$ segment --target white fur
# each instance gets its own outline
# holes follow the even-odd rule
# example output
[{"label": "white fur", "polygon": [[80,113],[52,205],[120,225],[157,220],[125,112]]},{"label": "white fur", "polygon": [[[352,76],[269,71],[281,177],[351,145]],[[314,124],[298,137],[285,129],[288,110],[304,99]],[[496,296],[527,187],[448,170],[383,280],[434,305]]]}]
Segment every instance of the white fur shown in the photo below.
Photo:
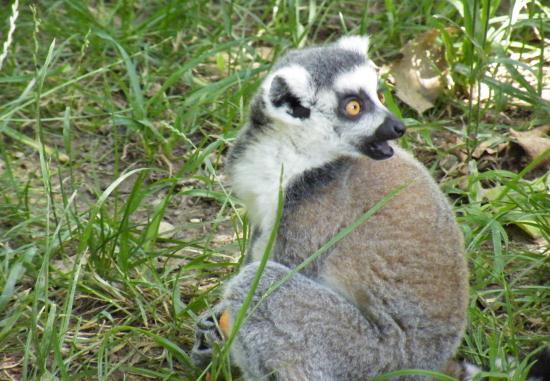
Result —
[{"label": "white fur", "polygon": [[[253,256],[261,255],[267,239],[271,231],[276,216],[279,187],[286,188],[291,180],[309,169],[320,166],[353,149],[341,141],[327,118],[331,118],[336,105],[335,93],[326,92],[317,97],[312,87],[310,74],[301,66],[293,65],[276,71],[268,76],[262,86],[263,98],[266,105],[266,112],[274,121],[274,126],[252,143],[233,166],[232,179],[234,191],[247,206],[250,218],[253,224],[261,229],[262,234],[257,243],[258,251],[253,249]],[[275,107],[269,98],[270,87],[275,76],[283,78],[290,88],[294,95],[298,96],[305,107],[311,108],[312,112],[309,118],[302,119],[293,117],[286,107]],[[318,110],[330,110],[330,115]],[[283,175],[281,181],[281,170]]]},{"label": "white fur", "polygon": [[375,68],[369,64],[358,66],[353,70],[342,74],[337,77],[334,84],[334,90],[341,92],[357,92],[361,90],[365,91],[370,98],[375,102],[376,106],[385,109],[382,103],[379,101],[377,93],[378,83],[378,76]]},{"label": "white fur", "polygon": [[366,93],[375,105],[375,110],[366,114],[361,118],[359,123],[354,122],[350,123],[350,127],[343,132],[343,137],[349,141],[353,141],[364,136],[371,136],[384,120],[386,118],[388,111],[378,98],[377,91],[378,80],[375,68],[371,64],[367,64],[358,67],[351,71],[342,74],[336,78],[334,85],[334,89],[339,92],[344,93],[350,92],[357,93],[362,90]]},{"label": "white fur", "polygon": [[375,110],[375,111],[362,116],[360,123],[356,123],[352,125],[348,128],[344,129],[341,136],[343,140],[350,142],[358,141],[360,139],[366,136],[372,136],[375,132],[378,126],[382,124],[387,115],[387,114],[379,110]]},{"label": "white fur", "polygon": [[352,51],[357,52],[366,56],[369,48],[369,36],[346,36],[348,37],[343,37],[337,41],[337,45],[342,48],[348,50]]},{"label": "white fur", "polygon": [[466,381],[472,381],[478,374],[482,372],[482,370],[478,367],[470,363],[464,363],[464,372],[465,372],[463,380]]},{"label": "white fur", "polygon": [[[233,165],[232,181],[234,190],[247,206],[251,221],[263,231],[262,239],[268,236],[275,220],[279,187],[280,183],[284,189],[293,178],[307,170],[321,166],[339,156],[344,148],[341,145],[331,129],[323,129],[321,124],[314,123],[298,127],[278,124],[276,128],[262,136],[258,141],[251,144],[242,156],[238,160],[238,164]],[[282,183],[280,179],[281,170],[283,170]],[[258,243],[259,248],[264,246]]]},{"label": "white fur", "polygon": [[272,73],[267,77],[262,85],[264,101],[266,105],[268,114],[285,124],[295,125],[300,124],[300,119],[295,118],[288,114],[288,108],[278,108],[273,106],[269,98],[269,91],[271,87],[273,79],[276,77],[280,77],[285,80],[294,95],[296,95],[301,100],[304,107],[309,107],[313,101],[313,97],[314,91],[311,85],[311,78],[309,72],[303,67],[296,65],[285,67]]}]

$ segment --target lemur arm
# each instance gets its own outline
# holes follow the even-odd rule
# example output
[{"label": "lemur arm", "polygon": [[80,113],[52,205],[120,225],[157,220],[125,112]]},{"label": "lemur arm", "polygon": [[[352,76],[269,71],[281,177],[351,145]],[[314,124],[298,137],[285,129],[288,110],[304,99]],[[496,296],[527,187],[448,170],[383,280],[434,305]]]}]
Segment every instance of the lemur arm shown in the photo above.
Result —
[{"label": "lemur arm", "polygon": [[[251,305],[253,312],[241,327],[231,349],[231,361],[241,370],[245,379],[258,379],[269,375],[276,380],[340,380],[369,378],[384,371],[391,357],[386,355],[380,332],[362,316],[358,309],[342,297],[324,286],[300,274],[296,274],[261,302],[262,295],[289,272],[289,268],[274,262],[268,262]],[[258,268],[258,263],[254,262],[245,266],[239,274],[228,283],[222,300],[214,312],[222,321],[219,325],[224,334],[216,334],[217,330],[211,316],[205,315],[198,325],[197,342],[193,351],[195,358],[203,358],[208,355],[208,343],[215,339],[220,340],[231,331],[232,318],[237,316]]]}]

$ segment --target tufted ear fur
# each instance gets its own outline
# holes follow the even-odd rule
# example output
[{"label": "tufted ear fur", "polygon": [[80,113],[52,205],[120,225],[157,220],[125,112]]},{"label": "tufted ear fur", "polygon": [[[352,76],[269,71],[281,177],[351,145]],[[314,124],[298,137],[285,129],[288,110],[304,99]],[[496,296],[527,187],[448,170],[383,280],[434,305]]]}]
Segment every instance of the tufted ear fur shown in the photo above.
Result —
[{"label": "tufted ear fur", "polygon": [[285,67],[272,73],[265,83],[264,88],[264,99],[272,116],[287,122],[297,121],[309,118],[311,112],[310,107],[313,90],[310,84],[310,75],[302,66],[291,66]]},{"label": "tufted ear fur", "polygon": [[294,93],[283,77],[277,76],[273,78],[273,79],[269,93],[269,97],[273,105],[278,108],[283,107],[287,107],[287,113],[295,118],[304,119],[310,117],[310,109],[304,106],[301,99]]},{"label": "tufted ear fur", "polygon": [[348,36],[340,38],[336,43],[337,46],[344,49],[353,51],[367,56],[368,51],[369,47],[369,37],[365,35],[361,36]]}]

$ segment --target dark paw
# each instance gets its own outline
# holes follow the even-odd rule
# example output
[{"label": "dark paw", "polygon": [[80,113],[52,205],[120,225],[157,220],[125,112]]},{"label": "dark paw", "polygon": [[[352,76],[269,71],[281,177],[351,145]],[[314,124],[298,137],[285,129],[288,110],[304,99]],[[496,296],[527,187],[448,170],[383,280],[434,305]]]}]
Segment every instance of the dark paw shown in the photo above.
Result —
[{"label": "dark paw", "polygon": [[195,343],[192,349],[191,356],[194,362],[199,366],[203,367],[211,361],[213,348],[216,346],[221,346],[223,343],[223,338],[214,319],[219,320],[220,313],[216,311],[208,311],[202,314],[196,324]]}]

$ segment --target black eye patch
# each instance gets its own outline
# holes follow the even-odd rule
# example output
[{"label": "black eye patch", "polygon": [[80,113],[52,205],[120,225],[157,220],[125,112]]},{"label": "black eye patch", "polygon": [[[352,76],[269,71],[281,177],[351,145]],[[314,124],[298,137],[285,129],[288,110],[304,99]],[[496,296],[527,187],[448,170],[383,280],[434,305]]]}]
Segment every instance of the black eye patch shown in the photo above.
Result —
[{"label": "black eye patch", "polygon": [[[366,113],[374,111],[374,103],[364,91],[360,90],[359,92],[355,93],[337,93],[338,101],[338,106],[336,112],[339,118],[346,120],[358,120]],[[361,108],[360,112],[353,116],[350,116],[346,109],[348,104],[354,100],[360,104]]]},{"label": "black eye patch", "polygon": [[290,87],[283,78],[277,76],[273,79],[269,94],[272,102],[275,107],[281,107],[286,105],[289,109],[288,114],[296,118],[303,119],[309,118],[310,114],[310,109],[303,106],[300,100],[292,91]]}]

